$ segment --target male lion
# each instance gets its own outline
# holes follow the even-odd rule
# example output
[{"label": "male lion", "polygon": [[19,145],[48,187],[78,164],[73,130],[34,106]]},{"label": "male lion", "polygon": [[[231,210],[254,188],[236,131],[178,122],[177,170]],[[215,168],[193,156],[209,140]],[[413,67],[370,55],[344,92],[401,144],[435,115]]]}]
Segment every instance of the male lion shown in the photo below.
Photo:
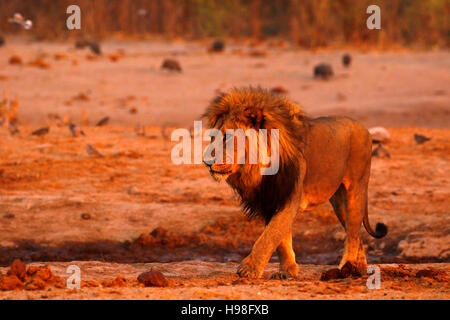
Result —
[{"label": "male lion", "polygon": [[[294,277],[299,273],[292,245],[292,227],[294,218],[299,211],[306,211],[329,200],[339,220],[346,231],[345,252],[340,265],[340,269],[348,262],[359,271],[365,273],[367,265],[360,233],[361,222],[370,235],[376,238],[383,238],[387,233],[387,226],[378,222],[375,232],[371,227],[368,218],[368,186],[371,162],[371,150],[372,144],[369,132],[360,124],[346,117],[326,117],[311,119],[305,116],[299,106],[278,95],[270,94],[267,90],[251,88],[233,89],[228,93],[219,95],[209,106],[204,115],[208,120],[210,127],[220,130],[225,137],[226,129],[254,129],[279,130],[279,171],[274,175],[260,175],[261,163],[253,164],[219,164],[217,159],[205,162],[214,178],[223,179],[239,194],[246,214],[263,218],[266,223],[266,228],[255,244],[250,254],[242,262],[237,271],[240,277],[260,278],[275,249],[277,249],[280,260],[280,272],[272,276],[281,278]],[[250,147],[246,144],[247,154]]]}]

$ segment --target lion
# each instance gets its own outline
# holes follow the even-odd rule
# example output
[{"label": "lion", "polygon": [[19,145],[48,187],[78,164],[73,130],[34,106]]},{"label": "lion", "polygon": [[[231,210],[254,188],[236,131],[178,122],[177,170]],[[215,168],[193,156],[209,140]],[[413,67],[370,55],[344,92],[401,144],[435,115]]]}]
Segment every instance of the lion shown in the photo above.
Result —
[{"label": "lion", "polygon": [[[367,264],[360,232],[361,223],[370,235],[377,239],[382,238],[387,234],[387,226],[379,222],[374,231],[369,223],[368,214],[368,186],[370,173],[372,141],[368,130],[350,118],[333,116],[314,119],[306,116],[301,107],[282,96],[273,94],[262,88],[243,87],[233,89],[226,93],[222,93],[211,102],[202,116],[208,120],[209,127],[220,130],[225,137],[226,129],[254,129],[279,130],[279,171],[274,175],[261,175],[260,171],[261,163],[252,164],[224,163],[215,159],[205,163],[214,179],[223,179],[233,188],[240,197],[244,212],[249,216],[262,218],[266,224],[265,230],[255,243],[249,255],[243,260],[238,268],[237,273],[240,277],[261,278],[265,267],[276,249],[280,262],[279,271],[271,277],[283,279],[297,276],[299,268],[296,262],[292,244],[292,228],[294,219],[298,213],[308,211],[325,202],[330,202],[338,219],[346,231],[345,248],[339,268],[349,263],[360,272],[366,272]],[[244,148],[249,151],[248,144]]]}]

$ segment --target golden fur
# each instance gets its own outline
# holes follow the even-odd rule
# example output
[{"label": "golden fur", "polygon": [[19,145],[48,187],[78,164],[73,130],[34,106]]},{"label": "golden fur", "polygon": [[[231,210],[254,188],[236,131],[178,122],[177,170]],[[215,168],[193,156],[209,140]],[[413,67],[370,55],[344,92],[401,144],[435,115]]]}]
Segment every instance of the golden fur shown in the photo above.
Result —
[{"label": "golden fur", "polygon": [[[377,224],[376,232],[372,230],[368,221],[367,202],[367,189],[369,180],[371,157],[371,140],[368,131],[358,123],[346,117],[329,117],[310,119],[302,111],[300,107],[281,96],[272,94],[260,88],[232,89],[229,93],[219,95],[209,106],[204,115],[208,120],[209,126],[221,130],[225,135],[226,129],[257,129],[279,129],[279,172],[272,176],[261,176],[260,171],[261,164],[208,164],[209,169],[213,177],[222,178],[240,195],[244,211],[251,216],[259,216],[266,221],[266,229],[256,242],[249,256],[243,260],[238,270],[240,276],[258,278],[262,276],[265,266],[277,247],[280,260],[280,271],[275,277],[297,276],[298,270],[292,246],[292,223],[297,213],[309,210],[321,203],[330,201],[336,214],[346,231],[345,252],[340,267],[349,262],[362,271],[366,266],[366,259],[359,231],[362,223],[372,236],[380,238],[386,235],[387,227],[382,224]],[[249,152],[248,145],[245,152]]]}]

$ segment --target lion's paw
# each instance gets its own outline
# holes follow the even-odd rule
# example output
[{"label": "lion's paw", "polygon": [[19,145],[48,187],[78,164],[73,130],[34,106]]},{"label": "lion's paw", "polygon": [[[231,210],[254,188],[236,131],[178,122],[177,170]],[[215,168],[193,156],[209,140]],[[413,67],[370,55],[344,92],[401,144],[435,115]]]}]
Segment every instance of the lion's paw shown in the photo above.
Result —
[{"label": "lion's paw", "polygon": [[258,269],[251,261],[249,258],[247,258],[243,260],[241,264],[238,268],[237,273],[240,277],[251,278],[261,278],[263,272],[259,270]]},{"label": "lion's paw", "polygon": [[270,279],[277,280],[287,280],[289,278],[289,274],[286,272],[276,272],[270,275]]}]

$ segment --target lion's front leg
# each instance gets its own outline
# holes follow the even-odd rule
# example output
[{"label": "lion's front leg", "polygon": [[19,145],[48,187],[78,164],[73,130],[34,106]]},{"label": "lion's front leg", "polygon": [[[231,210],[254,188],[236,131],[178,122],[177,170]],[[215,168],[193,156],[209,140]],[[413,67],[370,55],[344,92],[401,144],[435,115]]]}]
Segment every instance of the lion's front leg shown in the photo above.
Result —
[{"label": "lion's front leg", "polygon": [[298,274],[298,266],[295,259],[295,253],[292,246],[292,231],[291,229],[282,240],[277,250],[280,262],[280,266],[279,271],[271,275],[271,279],[278,279],[283,280],[291,277],[295,278]]},{"label": "lion's front leg", "polygon": [[[242,277],[257,278],[261,278],[265,267],[269,261],[274,251],[286,237],[287,234],[291,234],[292,224],[299,207],[299,196],[294,194],[290,202],[286,207],[286,208],[274,216],[266,227],[263,233],[256,242],[249,256],[246,257],[241,263],[237,271],[238,275]],[[291,267],[291,265],[286,265],[286,267]]]}]

